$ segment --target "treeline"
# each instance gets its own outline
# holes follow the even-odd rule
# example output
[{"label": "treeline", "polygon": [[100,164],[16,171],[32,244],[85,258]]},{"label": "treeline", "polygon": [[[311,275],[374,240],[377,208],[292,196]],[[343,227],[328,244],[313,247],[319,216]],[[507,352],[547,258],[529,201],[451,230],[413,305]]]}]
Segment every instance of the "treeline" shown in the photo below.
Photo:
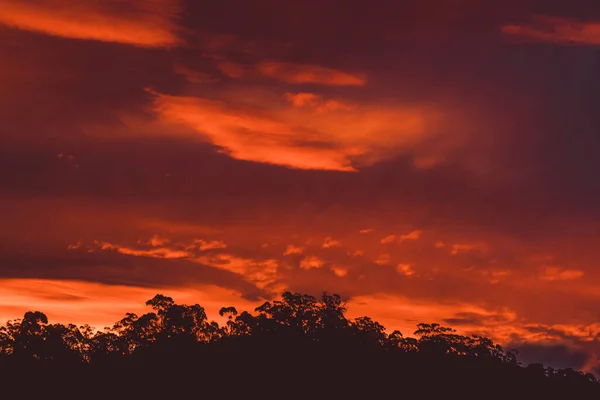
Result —
[{"label": "treeline", "polygon": [[4,393],[29,394],[33,397],[58,393],[78,393],[84,397],[135,397],[158,398],[188,393],[233,397],[292,398],[301,397],[372,398],[376,396],[419,393],[420,399],[437,398],[443,394],[467,398],[595,398],[600,395],[600,386],[593,375],[570,369],[554,369],[537,364],[522,367],[514,353],[505,351],[487,337],[458,335],[453,329],[434,324],[419,323],[413,337],[407,337],[397,330],[388,334],[382,325],[368,317],[346,318],[346,305],[339,296],[325,293],[318,299],[309,295],[285,292],[281,300],[265,303],[255,309],[255,313],[239,312],[233,307],[223,307],[219,313],[228,319],[224,325],[209,320],[202,306],[176,304],[171,297],[157,295],[146,303],[153,310],[140,316],[130,313],[111,327],[98,332],[89,326],[51,324],[42,312],[27,312],[21,320],[9,321],[0,328],[0,377]]}]

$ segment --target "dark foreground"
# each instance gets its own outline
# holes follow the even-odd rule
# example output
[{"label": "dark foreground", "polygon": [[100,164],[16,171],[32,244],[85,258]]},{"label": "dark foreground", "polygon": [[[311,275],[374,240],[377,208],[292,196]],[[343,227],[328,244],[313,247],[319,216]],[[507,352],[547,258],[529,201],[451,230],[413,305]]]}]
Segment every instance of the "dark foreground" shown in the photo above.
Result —
[{"label": "dark foreground", "polygon": [[158,295],[147,303],[154,311],[139,317],[130,313],[111,328],[101,332],[71,325],[49,324],[43,313],[28,312],[22,320],[8,322],[0,331],[0,382],[2,398],[43,399],[171,399],[190,398],[253,399],[374,399],[378,398],[453,399],[600,399],[600,386],[592,375],[569,369],[556,371],[538,364],[521,366],[513,353],[504,351],[487,338],[457,335],[453,330],[434,324],[419,324],[414,338],[405,337],[399,332],[386,333],[381,325],[367,317],[349,320],[345,316],[345,306],[338,296],[323,295],[320,301],[308,295],[285,293],[283,299],[257,308],[257,314],[239,313],[232,307],[223,308],[220,313],[230,319],[223,327],[208,321],[201,306],[176,305],[170,298]]}]

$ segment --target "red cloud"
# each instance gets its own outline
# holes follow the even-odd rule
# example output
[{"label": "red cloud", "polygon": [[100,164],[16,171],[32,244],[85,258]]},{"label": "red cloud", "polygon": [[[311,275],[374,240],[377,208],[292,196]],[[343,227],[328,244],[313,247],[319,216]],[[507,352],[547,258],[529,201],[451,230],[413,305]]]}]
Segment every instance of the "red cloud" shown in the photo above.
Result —
[{"label": "red cloud", "polygon": [[120,43],[143,47],[167,47],[179,44],[180,40],[175,33],[177,27],[174,21],[180,10],[179,0],[150,0],[130,2],[115,0],[39,0],[34,2],[28,1],[0,0],[0,23],[14,28],[68,38]]},{"label": "red cloud", "polygon": [[417,240],[421,237],[422,231],[418,230],[416,230],[406,234],[400,235],[398,239],[398,242],[399,244],[407,240]]},{"label": "red cloud", "polygon": [[[313,136],[296,132],[291,124],[269,116],[232,106],[216,101],[199,98],[158,95],[156,103],[159,115],[169,121],[183,123],[204,136],[214,144],[224,149],[232,158],[282,165],[300,169],[314,169],[348,171],[354,170],[347,159],[348,152],[340,149],[332,143],[328,143]],[[317,146],[298,146],[303,140],[322,142]]]},{"label": "red cloud", "polygon": [[269,97],[258,107],[204,98],[167,95],[150,91],[155,97],[155,111],[161,120],[169,126],[164,130],[171,135],[178,130],[187,134],[194,133],[221,148],[223,152],[235,159],[273,164],[298,169],[346,171],[357,171],[352,164],[352,159],[359,159],[365,165],[400,154],[420,150],[420,144],[432,135],[438,118],[438,113],[428,109],[421,109],[398,105],[390,106],[365,105],[359,106],[352,112],[328,113],[305,107],[283,107],[279,104],[269,104]]},{"label": "red cloud", "polygon": [[548,266],[544,268],[544,269],[540,277],[540,279],[548,281],[556,281],[573,280],[581,278],[584,274],[584,272],[579,270],[569,269],[564,269],[560,267],[552,266]]},{"label": "red cloud", "polygon": [[299,84],[316,84],[336,86],[364,86],[367,80],[342,71],[337,70],[317,65],[272,61],[263,62],[258,65],[258,70],[262,75],[288,83]]},{"label": "red cloud", "polygon": [[356,107],[338,100],[332,99],[324,99],[320,96],[312,93],[301,92],[297,93],[289,93],[285,93],[285,99],[295,107],[313,109],[320,113],[322,112],[351,111],[355,109]]},{"label": "red cloud", "polygon": [[528,24],[513,24],[502,26],[502,32],[508,35],[520,36],[538,41],[567,44],[600,45],[600,22],[586,22],[574,19],[548,16],[541,15],[532,17],[533,22]]}]

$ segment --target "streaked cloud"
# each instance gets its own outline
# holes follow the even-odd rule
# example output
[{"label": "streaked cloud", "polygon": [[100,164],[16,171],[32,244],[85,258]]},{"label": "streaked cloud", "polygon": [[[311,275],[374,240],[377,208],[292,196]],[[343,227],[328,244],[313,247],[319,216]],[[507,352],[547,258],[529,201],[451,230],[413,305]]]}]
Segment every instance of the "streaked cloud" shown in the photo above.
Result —
[{"label": "streaked cloud", "polygon": [[387,244],[391,243],[395,241],[399,244],[400,244],[405,241],[410,240],[418,240],[421,236],[422,232],[420,230],[416,230],[407,234],[395,235],[397,234],[392,234],[381,239],[380,242],[382,244]]},{"label": "streaked cloud", "polygon": [[262,75],[288,83],[295,84],[315,84],[335,86],[362,86],[366,84],[366,79],[354,75],[349,73],[319,65],[305,64],[276,61],[266,61],[259,64],[257,68]]},{"label": "streaked cloud", "polygon": [[277,280],[277,276],[279,264],[277,260],[273,259],[258,260],[236,256],[236,255],[225,253],[218,253],[213,255],[202,255],[195,259],[196,262],[216,268],[232,272],[241,276],[245,279],[254,284],[259,288],[273,291],[273,294],[277,294],[286,287]]},{"label": "streaked cloud", "polygon": [[208,241],[200,239],[195,239],[193,245],[197,246],[198,250],[202,251],[216,249],[223,249],[227,247],[227,246],[223,241],[219,240],[212,240]]},{"label": "streaked cloud", "polygon": [[123,254],[142,257],[152,257],[169,259],[180,258],[186,258],[190,256],[190,252],[183,250],[179,250],[166,247],[161,247],[149,249],[137,249],[129,247],[125,247],[105,242],[95,242],[101,250],[113,250]]},{"label": "streaked cloud", "polygon": [[421,237],[422,231],[418,230],[416,230],[407,234],[403,234],[398,237],[398,242],[399,244],[405,241],[410,240],[417,240]]},{"label": "streaked cloud", "polygon": [[154,247],[159,246],[161,246],[167,244],[169,241],[169,239],[164,237],[162,237],[159,235],[153,235],[147,243]]},{"label": "streaked cloud", "polygon": [[[354,171],[348,158],[348,150],[337,147],[335,143],[326,140],[309,131],[305,133],[282,121],[268,115],[263,115],[208,99],[159,95],[157,99],[157,111],[162,117],[175,122],[184,123],[225,151],[231,157],[244,160],[268,163],[303,169],[315,169],[349,171]],[[317,146],[302,146],[303,141],[313,141]]]},{"label": "streaked cloud", "polygon": [[453,244],[451,248],[451,255],[457,255],[463,253],[468,253],[472,251],[486,252],[488,248],[485,244],[479,243],[460,243],[456,244]]},{"label": "streaked cloud", "polygon": [[357,171],[353,164],[355,159],[362,163],[370,163],[414,150],[435,132],[427,127],[438,124],[438,113],[432,110],[401,106],[389,107],[362,106],[351,112],[331,113],[314,113],[313,111],[273,104],[271,108],[251,106],[197,97],[175,96],[151,92],[155,97],[155,112],[166,123],[191,130],[220,148],[229,156],[238,159],[280,165],[293,168],[344,171]]},{"label": "streaked cloud", "polygon": [[391,235],[385,237],[380,240],[380,243],[383,244],[388,244],[394,242],[395,239],[396,241],[396,236],[395,234],[391,234]]},{"label": "streaked cloud", "polygon": [[324,239],[324,241],[322,247],[325,248],[340,247],[342,243],[341,242],[340,240],[336,240],[331,237],[328,237]]},{"label": "streaked cloud", "polygon": [[390,255],[388,254],[381,254],[373,261],[377,264],[382,265],[386,265],[390,263],[391,259]]},{"label": "streaked cloud", "polygon": [[180,11],[179,0],[149,0],[130,2],[125,2],[118,0],[88,0],[84,1],[68,0],[48,0],[26,1],[0,0],[0,23],[14,28],[67,38],[119,43],[142,47],[169,47],[182,43],[177,34],[176,20]]},{"label": "streaked cloud", "polygon": [[574,280],[583,277],[584,272],[580,270],[570,269],[565,269],[560,267],[554,266],[546,266],[543,270],[540,276],[540,279],[548,281],[559,281]]},{"label": "streaked cloud", "polygon": [[300,261],[300,268],[306,270],[314,269],[318,269],[323,267],[325,263],[323,260],[316,256],[307,256]]},{"label": "streaked cloud", "polygon": [[287,101],[291,103],[294,107],[312,109],[319,113],[325,112],[346,111],[351,111],[357,108],[355,105],[345,103],[339,100],[333,99],[326,99],[319,95],[312,93],[303,92],[293,93],[288,92],[283,95]]},{"label": "streaked cloud", "polygon": [[508,35],[517,36],[541,42],[549,42],[559,44],[586,45],[600,46],[600,22],[587,21],[570,18],[559,17],[543,15],[532,16],[532,22],[520,24],[507,24],[502,27],[502,32]]},{"label": "streaked cloud", "polygon": [[286,100],[290,102],[294,107],[315,107],[320,100],[320,96],[316,94],[303,92],[293,93],[288,92],[284,94]]},{"label": "streaked cloud", "polygon": [[337,265],[331,265],[331,267],[330,268],[337,277],[342,278],[348,275],[348,270],[345,268]]},{"label": "streaked cloud", "polygon": [[396,268],[398,272],[402,275],[410,277],[411,276],[415,275],[415,271],[410,264],[406,264],[402,263],[398,264]]},{"label": "streaked cloud", "polygon": [[303,248],[301,247],[296,246],[292,245],[288,245],[286,248],[286,249],[283,254],[284,256],[296,254],[300,254],[303,252]]},{"label": "streaked cloud", "polygon": [[349,301],[349,312],[356,315],[372,314],[374,319],[381,321],[385,321],[384,326],[393,326],[407,336],[412,336],[418,322],[430,323],[435,322],[441,323],[449,319],[454,319],[445,323],[455,328],[462,333],[476,333],[486,335],[502,341],[508,338],[516,332],[526,332],[513,323],[517,318],[516,314],[510,309],[489,310],[475,304],[460,302],[443,303],[427,300],[415,300],[400,295],[379,293],[377,294],[356,296]]}]

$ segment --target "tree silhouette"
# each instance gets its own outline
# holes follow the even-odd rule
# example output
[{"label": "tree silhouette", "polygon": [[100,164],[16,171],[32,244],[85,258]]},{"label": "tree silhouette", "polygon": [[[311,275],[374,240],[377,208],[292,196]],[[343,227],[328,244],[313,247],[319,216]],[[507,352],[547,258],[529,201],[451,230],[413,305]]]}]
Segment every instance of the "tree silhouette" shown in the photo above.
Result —
[{"label": "tree silhouette", "polygon": [[22,319],[8,321],[0,329],[0,366],[6,394],[16,393],[34,397],[72,390],[87,394],[92,386],[98,396],[120,398],[157,397],[174,397],[176,392],[206,393],[207,387],[225,389],[226,398],[275,395],[350,398],[372,398],[389,393],[418,393],[421,399],[459,396],[464,399],[479,398],[594,398],[600,395],[600,386],[592,374],[570,369],[555,369],[538,364],[522,366],[513,352],[506,352],[489,338],[475,335],[465,336],[436,323],[419,323],[414,333],[415,337],[405,337],[399,330],[388,333],[381,324],[367,316],[350,319],[346,318],[347,306],[339,295],[324,293],[318,298],[307,294],[284,292],[280,300],[264,302],[251,313],[231,306],[220,308],[219,315],[227,319],[223,326],[209,320],[203,306],[177,304],[172,298],[159,294],[146,302],[151,311],[140,316],[129,312],[111,327],[98,331],[88,325],[51,324],[41,311],[27,312]]}]

